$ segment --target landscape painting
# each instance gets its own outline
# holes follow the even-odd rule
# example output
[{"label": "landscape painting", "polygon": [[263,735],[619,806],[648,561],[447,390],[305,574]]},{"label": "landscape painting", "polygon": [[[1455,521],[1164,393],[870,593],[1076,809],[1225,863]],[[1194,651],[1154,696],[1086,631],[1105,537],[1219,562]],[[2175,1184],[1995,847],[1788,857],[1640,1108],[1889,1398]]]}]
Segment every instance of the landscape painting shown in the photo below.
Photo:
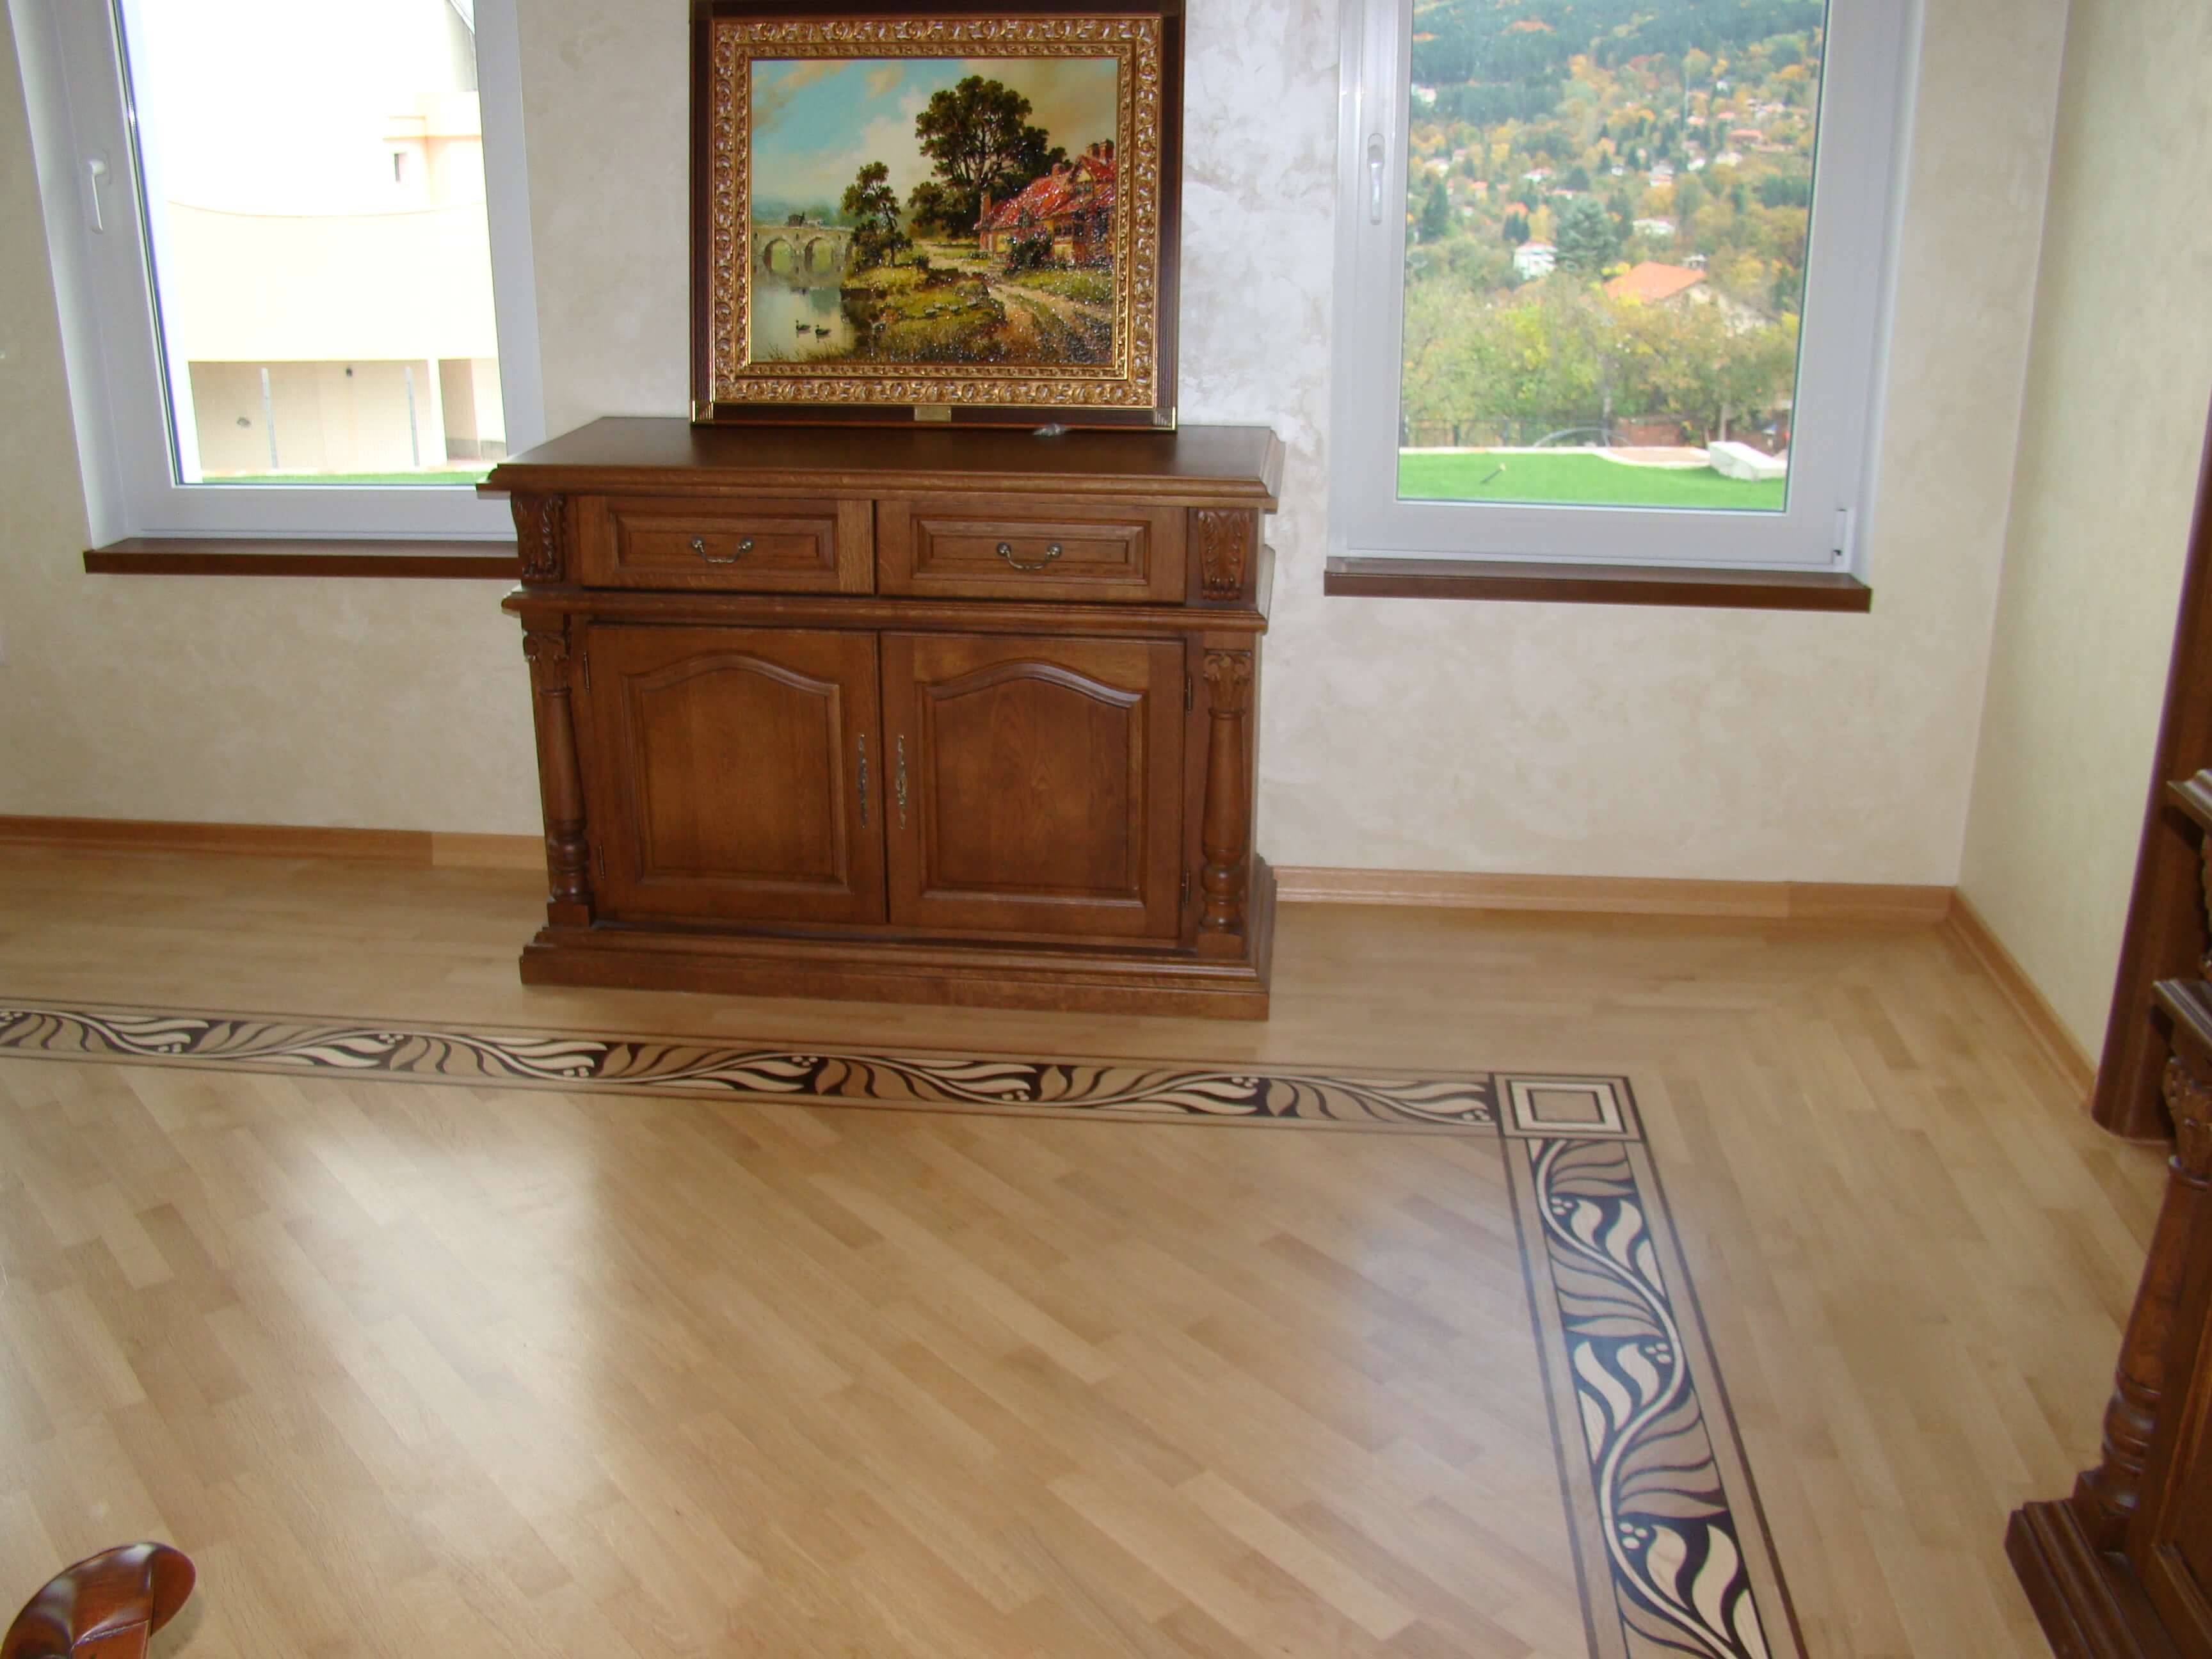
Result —
[{"label": "landscape painting", "polygon": [[751,64],[750,358],[757,364],[993,366],[1066,368],[1109,364],[1115,357],[1121,64],[1115,56],[1093,57],[759,58]]},{"label": "landscape painting", "polygon": [[1025,0],[1019,14],[920,0],[888,15],[871,0],[811,0],[801,13],[777,13],[763,0],[706,0],[695,10],[693,419],[702,422],[905,422],[1173,428],[1183,0],[1116,0],[1108,12],[1058,0]]}]

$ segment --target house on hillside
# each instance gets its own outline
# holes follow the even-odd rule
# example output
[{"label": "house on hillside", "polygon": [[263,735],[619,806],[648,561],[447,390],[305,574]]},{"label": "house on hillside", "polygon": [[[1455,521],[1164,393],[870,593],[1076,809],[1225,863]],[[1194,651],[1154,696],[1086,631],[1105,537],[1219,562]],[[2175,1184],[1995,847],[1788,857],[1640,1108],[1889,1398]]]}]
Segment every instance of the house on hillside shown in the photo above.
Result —
[{"label": "house on hillside", "polygon": [[1645,260],[1603,284],[1608,297],[1653,307],[1717,306],[1731,331],[1741,334],[1769,320],[1754,308],[1718,290],[1703,270]]},{"label": "house on hillside", "polygon": [[988,255],[1004,256],[1019,243],[1049,239],[1053,258],[1070,264],[1085,264],[1110,259],[1118,171],[1112,140],[1089,145],[1073,161],[1059,164],[1015,196],[995,204],[985,195],[976,227],[978,249]]},{"label": "house on hillside", "polygon": [[1513,262],[1516,273],[1525,281],[1534,280],[1550,275],[1557,268],[1557,249],[1553,244],[1532,241],[1522,245],[1514,251]]}]

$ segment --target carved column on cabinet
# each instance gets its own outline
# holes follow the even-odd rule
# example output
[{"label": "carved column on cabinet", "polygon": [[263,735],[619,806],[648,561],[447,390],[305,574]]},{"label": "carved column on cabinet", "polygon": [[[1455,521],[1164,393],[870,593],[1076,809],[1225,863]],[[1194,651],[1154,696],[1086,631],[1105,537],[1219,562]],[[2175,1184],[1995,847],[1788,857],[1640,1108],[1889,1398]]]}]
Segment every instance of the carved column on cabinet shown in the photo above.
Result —
[{"label": "carved column on cabinet", "polygon": [[563,581],[566,572],[565,545],[566,497],[559,494],[542,495],[517,494],[511,497],[511,509],[516,528],[522,580],[530,586],[556,585]]},{"label": "carved column on cabinet", "polygon": [[523,645],[531,672],[549,878],[548,920],[556,926],[589,926],[592,919],[585,805],[572,701],[570,646],[565,617],[557,628],[527,627]]},{"label": "carved column on cabinet", "polygon": [[1233,601],[1249,597],[1259,515],[1243,509],[1194,509],[1193,514],[1194,538],[1199,554],[1200,592],[1209,601]]},{"label": "carved column on cabinet", "polygon": [[1204,676],[1209,690],[1209,741],[1200,837],[1203,855],[1201,935],[1242,935],[1245,928],[1251,819],[1249,794],[1250,697],[1254,659],[1249,651],[1207,651],[1204,659]]},{"label": "carved column on cabinet", "polygon": [[2166,1358],[2179,1306],[2191,1240],[2200,1221],[2212,1175],[2212,1052],[2203,1049],[2189,1024],[2173,1006],[2181,988],[2166,981],[2157,988],[2158,999],[2178,1014],[2174,1051],[2164,1071],[2162,1091],[2176,1130],[2176,1150],[2169,1162],[2169,1177],[2142,1277],[2124,1336],[2115,1387],[2105,1415],[2101,1462],[2078,1480],[2071,1501],[2085,1531],[2097,1549],[2119,1550],[2142,1498],[2144,1474],[2166,1385]]}]

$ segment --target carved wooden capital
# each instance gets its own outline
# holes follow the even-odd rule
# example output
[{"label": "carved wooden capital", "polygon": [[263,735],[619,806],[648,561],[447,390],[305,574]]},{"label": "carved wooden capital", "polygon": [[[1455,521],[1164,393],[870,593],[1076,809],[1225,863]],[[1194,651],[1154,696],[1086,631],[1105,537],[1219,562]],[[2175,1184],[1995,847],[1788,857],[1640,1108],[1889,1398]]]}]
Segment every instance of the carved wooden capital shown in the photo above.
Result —
[{"label": "carved wooden capital", "polygon": [[1255,515],[1241,510],[1199,509],[1194,514],[1200,557],[1202,593],[1211,599],[1232,599],[1243,596],[1250,568]]},{"label": "carved wooden capital", "polygon": [[2212,1086],[2179,1054],[2168,1060],[2162,1081],[2162,1092],[2171,1115],[2176,1139],[2172,1170],[2177,1177],[2201,1188],[2212,1182]]},{"label": "carved wooden capital", "polygon": [[1252,674],[1252,658],[1249,653],[1208,652],[1205,657],[1204,673],[1210,689],[1212,709],[1217,717],[1243,714],[1248,707]]},{"label": "carved wooden capital", "polygon": [[543,631],[526,631],[523,637],[524,653],[532,670],[534,681],[541,692],[565,690],[568,684],[568,665],[570,659],[569,644],[565,632]]},{"label": "carved wooden capital", "polygon": [[557,494],[544,495],[515,495],[512,499],[512,510],[516,526],[522,578],[526,583],[557,583],[564,579],[566,497]]}]

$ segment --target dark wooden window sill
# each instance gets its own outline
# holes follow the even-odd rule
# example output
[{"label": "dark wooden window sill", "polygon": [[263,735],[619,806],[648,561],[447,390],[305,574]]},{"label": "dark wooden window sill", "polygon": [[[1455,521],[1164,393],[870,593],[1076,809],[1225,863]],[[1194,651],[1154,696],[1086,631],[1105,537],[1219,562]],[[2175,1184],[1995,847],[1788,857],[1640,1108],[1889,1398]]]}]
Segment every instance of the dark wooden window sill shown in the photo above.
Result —
[{"label": "dark wooden window sill", "polygon": [[128,538],[84,551],[84,569],[90,574],[172,575],[518,580],[520,557],[513,541],[401,539],[398,540],[149,537]]},{"label": "dark wooden window sill", "polygon": [[1325,567],[1324,593],[1330,596],[1864,612],[1871,609],[1872,589],[1853,576],[1826,573],[1724,570],[1369,556],[1330,557]]}]

